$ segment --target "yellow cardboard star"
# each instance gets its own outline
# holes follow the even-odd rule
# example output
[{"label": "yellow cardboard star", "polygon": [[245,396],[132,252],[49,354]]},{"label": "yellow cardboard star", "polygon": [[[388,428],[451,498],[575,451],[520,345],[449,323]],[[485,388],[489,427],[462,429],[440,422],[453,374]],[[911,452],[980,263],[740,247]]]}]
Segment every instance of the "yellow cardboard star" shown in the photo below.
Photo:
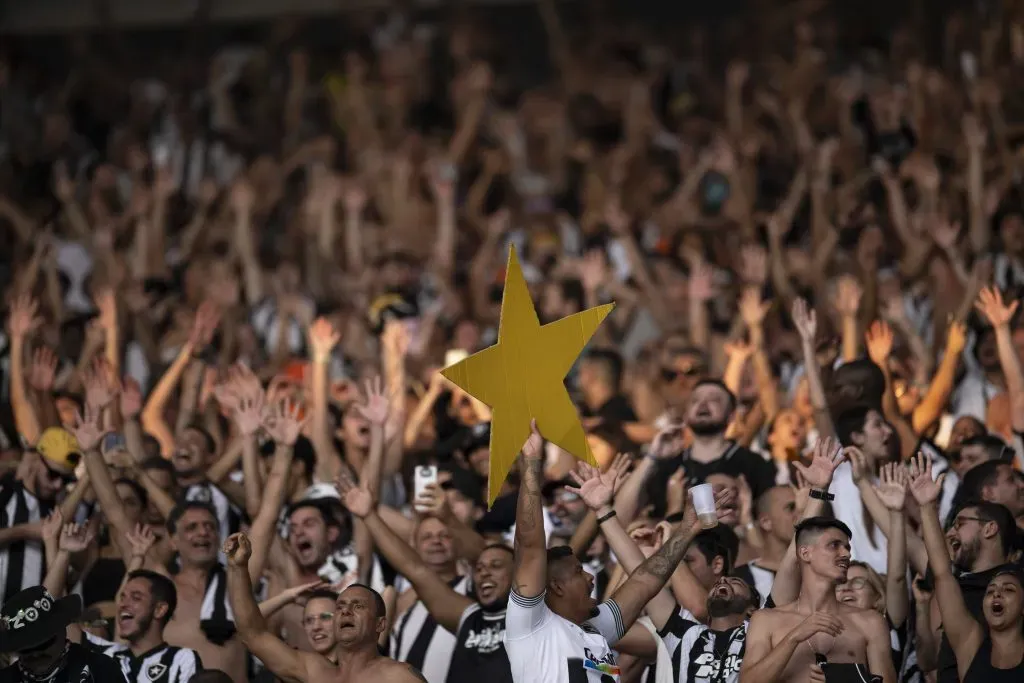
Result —
[{"label": "yellow cardboard star", "polygon": [[445,377],[492,409],[488,495],[488,506],[492,505],[519,452],[529,435],[531,419],[535,419],[544,437],[579,459],[597,465],[588,445],[577,411],[569,396],[563,380],[582,350],[603,320],[614,309],[614,304],[601,305],[541,327],[513,247],[508,257],[497,343],[443,370]]}]

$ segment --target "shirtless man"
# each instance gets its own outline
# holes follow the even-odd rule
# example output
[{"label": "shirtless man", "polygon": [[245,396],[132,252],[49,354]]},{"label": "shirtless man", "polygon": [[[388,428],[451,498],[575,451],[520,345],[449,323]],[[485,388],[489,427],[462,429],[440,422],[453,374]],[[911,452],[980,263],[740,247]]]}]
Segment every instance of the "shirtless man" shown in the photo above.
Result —
[{"label": "shirtless man", "polygon": [[[209,503],[186,501],[171,512],[167,522],[169,542],[180,558],[180,570],[173,577],[178,599],[177,609],[163,632],[168,644],[197,651],[205,667],[224,671],[237,683],[247,683],[246,651],[240,639],[229,631],[222,637],[214,634],[208,623],[205,631],[201,613],[207,591],[211,590],[210,573],[218,571],[219,522],[215,511]],[[262,575],[284,492],[285,481],[290,467],[292,448],[302,425],[296,408],[282,405],[268,413],[267,430],[279,443],[271,473],[267,480],[261,508],[250,529],[258,544],[249,569],[255,581]],[[97,448],[104,434],[100,425],[98,412],[88,411],[71,427],[85,456],[85,463],[103,511],[116,529],[126,528],[125,513],[110,473]],[[147,556],[147,567],[162,571],[152,556]],[[224,611],[222,627],[232,627]],[[208,622],[220,612],[216,606]]]},{"label": "shirtless man", "polygon": [[336,642],[335,651],[336,665],[320,654],[296,651],[269,631],[254,599],[249,567],[252,548],[248,536],[240,533],[232,535],[222,547],[229,560],[227,570],[229,600],[236,619],[240,639],[276,676],[290,683],[351,683],[372,681],[376,683],[424,683],[425,679],[411,667],[380,655],[377,646],[378,637],[388,627],[383,599],[374,590],[360,584],[353,584],[338,596],[333,624]]},{"label": "shirtless man", "polygon": [[896,677],[890,653],[889,628],[881,615],[874,611],[855,608],[837,602],[835,588],[846,581],[850,562],[851,534],[847,526],[834,518],[814,517],[798,523],[795,534],[796,552],[801,572],[800,590],[796,601],[782,607],[755,612],[750,622],[746,651],[740,674],[740,683],[801,683],[806,681],[825,682],[822,664],[860,664],[873,674],[881,676],[884,683],[896,683]]}]

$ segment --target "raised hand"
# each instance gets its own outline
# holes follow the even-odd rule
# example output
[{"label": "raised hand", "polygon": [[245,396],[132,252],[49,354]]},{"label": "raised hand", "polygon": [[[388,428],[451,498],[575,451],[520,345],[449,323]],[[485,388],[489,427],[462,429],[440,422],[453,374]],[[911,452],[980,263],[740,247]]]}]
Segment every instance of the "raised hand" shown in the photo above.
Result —
[{"label": "raised hand", "polygon": [[873,487],[877,495],[886,508],[892,511],[903,511],[907,490],[908,476],[905,468],[899,463],[887,463],[880,469],[880,483]]},{"label": "raised hand", "polygon": [[287,446],[293,446],[301,432],[308,418],[302,418],[302,405],[286,398],[281,400],[269,410],[264,411],[263,427],[277,444]]},{"label": "raised hand", "polygon": [[966,346],[967,336],[967,329],[965,324],[961,320],[951,319],[948,325],[947,333],[946,352],[955,356],[960,354]]},{"label": "raised hand", "polygon": [[868,474],[869,468],[866,457],[860,449],[854,446],[848,446],[843,449],[843,453],[851,465],[851,472],[853,481],[857,483],[864,479]]},{"label": "raised hand", "polygon": [[604,255],[600,250],[594,249],[587,252],[583,257],[579,265],[579,274],[581,283],[585,291],[594,292],[604,283],[609,280],[608,269]]},{"label": "raised hand", "polygon": [[345,507],[354,515],[361,519],[369,515],[373,508],[373,499],[369,491],[364,487],[358,485],[347,471],[343,471],[335,481],[335,486]]},{"label": "raised hand", "polygon": [[800,472],[796,470],[794,478],[795,480],[790,486],[794,494],[794,503],[795,509],[798,514],[802,514],[809,500],[811,487]]},{"label": "raised hand", "polygon": [[76,411],[74,422],[68,426],[68,431],[75,437],[82,452],[94,451],[98,446],[104,434],[100,424],[100,410],[86,405],[84,417],[80,411]]},{"label": "raised hand", "polygon": [[746,287],[742,293],[738,305],[739,315],[748,329],[759,329],[762,325],[764,319],[771,307],[771,301],[766,302],[762,301],[761,293],[759,289],[755,287]]},{"label": "raised hand", "polygon": [[793,304],[791,313],[793,322],[804,344],[813,344],[815,340],[817,332],[817,327],[816,314],[814,310],[809,308],[807,301],[799,297]]},{"label": "raised hand", "polygon": [[108,361],[102,357],[97,357],[92,364],[84,373],[83,381],[86,395],[86,405],[98,411],[103,409],[111,404],[120,392],[120,388],[114,378]]},{"label": "raised hand", "polygon": [[13,339],[22,340],[39,326],[42,321],[38,314],[38,304],[30,295],[20,295],[11,304],[8,324],[8,328]]},{"label": "raised hand", "polygon": [[544,457],[543,448],[543,438],[537,427],[535,419],[531,421],[531,433],[524,445],[521,452],[524,459],[529,460],[536,460]]},{"label": "raised hand", "polygon": [[894,336],[891,328],[885,321],[874,321],[869,327],[865,334],[865,340],[869,357],[876,365],[883,368],[887,367],[888,361],[893,345]]},{"label": "raised hand", "polygon": [[743,340],[733,340],[725,342],[723,347],[726,357],[729,361],[736,360],[746,362],[749,357],[754,353],[754,347],[750,344]]},{"label": "raised hand", "polygon": [[41,347],[34,351],[28,371],[28,381],[31,387],[37,391],[45,393],[52,389],[58,362],[55,354],[49,348]]},{"label": "raised hand", "polygon": [[252,552],[252,546],[249,538],[245,533],[239,532],[228,537],[224,543],[222,549],[227,558],[229,566],[247,568]]},{"label": "raised hand", "polygon": [[589,508],[596,511],[611,504],[619,474],[617,470],[610,470],[603,473],[597,468],[585,462],[577,462],[575,470],[570,471],[569,475],[579,486],[566,486],[566,490],[573,492],[580,496]]},{"label": "raised hand", "polygon": [[102,327],[108,331],[116,329],[117,323],[117,309],[116,302],[113,290],[108,287],[103,287],[95,296],[97,307],[99,311],[98,319]]},{"label": "raised hand", "polygon": [[923,578],[920,574],[916,574],[911,584],[912,593],[916,604],[919,605],[929,605],[933,595],[933,591],[922,589],[921,585]]},{"label": "raised hand", "polygon": [[740,256],[740,275],[743,281],[757,291],[767,282],[768,269],[768,254],[761,245],[747,245],[742,248]]},{"label": "raised hand", "polygon": [[329,587],[326,581],[319,580],[287,588],[280,593],[289,601],[304,606],[310,594],[320,589]]},{"label": "raised hand", "polygon": [[849,275],[846,275],[839,278],[836,287],[834,302],[837,311],[844,317],[853,317],[857,315],[860,305],[862,294],[862,289],[860,285],[854,277]]},{"label": "raised hand", "polygon": [[307,335],[314,361],[322,363],[328,360],[333,349],[340,340],[341,335],[326,318],[320,317],[315,320],[307,331]]},{"label": "raised hand", "polygon": [[406,326],[400,321],[391,319],[386,322],[381,337],[382,344],[390,356],[400,358],[404,358],[408,353],[411,344],[411,340],[409,332]]},{"label": "raised hand", "polygon": [[137,524],[134,529],[126,534],[126,538],[129,542],[132,557],[145,558],[156,542],[156,538],[151,527],[147,525]]},{"label": "raised hand", "polygon": [[59,541],[59,550],[71,553],[78,553],[86,550],[95,538],[95,530],[91,525],[85,524],[80,524],[70,523],[63,526]]},{"label": "raised hand", "polygon": [[1008,327],[1012,318],[1018,307],[1019,301],[1015,300],[1007,304],[1003,300],[1000,291],[994,287],[983,287],[979,293],[975,308],[987,318],[993,327],[998,328]]},{"label": "raised hand", "polygon": [[211,343],[214,334],[220,321],[221,314],[217,306],[211,301],[204,301],[198,308],[189,336],[189,342],[196,351],[203,349]]},{"label": "raised hand", "polygon": [[921,507],[935,504],[942,492],[942,487],[946,473],[940,474],[937,479],[933,479],[931,460],[919,452],[912,457],[909,463],[909,471],[910,481],[909,488],[912,495]]},{"label": "raised hand", "polygon": [[661,460],[671,459],[679,454],[684,449],[684,425],[680,422],[675,422],[670,424],[656,434],[648,449],[648,455],[656,459]]},{"label": "raised hand", "polygon": [[689,487],[689,481],[686,475],[685,468],[680,467],[668,478],[666,486],[666,514],[683,512],[686,500],[686,493]]},{"label": "raised hand", "polygon": [[417,510],[437,517],[442,520],[449,519],[451,512],[444,490],[438,485],[433,483],[426,485],[414,502]]},{"label": "raised hand", "polygon": [[41,535],[44,542],[56,546],[59,542],[61,532],[64,526],[64,521],[63,514],[58,506],[42,521],[41,528]]},{"label": "raised hand", "polygon": [[126,376],[122,382],[122,389],[120,397],[120,408],[122,417],[126,420],[134,419],[141,411],[143,403],[141,388],[138,382],[133,378]]},{"label": "raised hand", "polygon": [[381,377],[379,375],[365,382],[366,398],[365,403],[357,404],[356,408],[361,415],[373,425],[382,426],[386,423],[389,413],[389,402],[385,394]]},{"label": "raised hand", "polygon": [[255,434],[266,421],[265,395],[260,392],[255,395],[242,394],[239,398],[234,411],[234,419],[240,434],[245,437],[249,437]]},{"label": "raised hand", "polygon": [[805,466],[799,461],[793,461],[795,469],[812,489],[827,490],[831,483],[836,468],[846,457],[845,452],[840,448],[838,443],[830,437],[817,440],[814,446],[811,463]]}]

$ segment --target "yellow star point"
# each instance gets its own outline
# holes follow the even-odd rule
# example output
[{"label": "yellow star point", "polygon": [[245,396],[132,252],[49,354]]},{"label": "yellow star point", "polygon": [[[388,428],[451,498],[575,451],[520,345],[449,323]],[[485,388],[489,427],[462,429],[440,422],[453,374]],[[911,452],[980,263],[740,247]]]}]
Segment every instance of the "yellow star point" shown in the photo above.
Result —
[{"label": "yellow star point", "polygon": [[601,323],[615,306],[608,304],[589,309],[546,325],[540,324],[515,252],[513,247],[508,257],[497,343],[443,370],[442,374],[449,380],[491,408],[490,467],[488,487],[488,505],[492,505],[518,454],[529,435],[531,419],[536,419],[540,431],[545,438],[579,459],[597,465],[589,447],[576,409],[563,382],[565,376]]}]

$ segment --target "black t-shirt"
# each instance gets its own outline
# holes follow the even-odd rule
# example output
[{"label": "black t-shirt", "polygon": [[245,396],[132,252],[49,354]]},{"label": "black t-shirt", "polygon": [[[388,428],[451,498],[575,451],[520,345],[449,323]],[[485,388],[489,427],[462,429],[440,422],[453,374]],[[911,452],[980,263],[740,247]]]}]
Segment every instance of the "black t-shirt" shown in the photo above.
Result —
[{"label": "black t-shirt", "polygon": [[607,423],[627,423],[636,422],[638,419],[627,397],[619,394],[613,396],[593,412],[585,407],[580,411],[584,417],[596,417],[600,418]]},{"label": "black t-shirt", "polygon": [[732,441],[728,441],[722,455],[711,462],[703,463],[690,459],[691,449],[684,450],[679,457],[658,462],[655,471],[652,475],[650,484],[646,487],[649,497],[648,503],[653,503],[657,511],[663,511],[665,507],[665,487],[669,478],[680,466],[684,467],[691,486],[704,482],[707,477],[713,474],[726,474],[737,478],[741,473],[746,478],[755,500],[764,492],[775,485],[776,469],[774,463]]},{"label": "black t-shirt", "polygon": [[[61,668],[47,683],[126,683],[119,665],[111,658],[75,643],[70,643],[65,662]],[[36,683],[34,679],[25,677],[20,668],[16,665],[0,669],[0,683]]]},{"label": "black t-shirt", "polygon": [[[964,574],[957,579],[967,608],[973,618],[987,630],[983,612],[983,601],[987,586],[990,581],[997,573],[1013,566],[1011,565],[1001,565],[982,572]],[[938,656],[938,672],[937,683],[959,683],[959,678],[955,656],[944,631],[943,633]]]},{"label": "black t-shirt", "polygon": [[447,676],[447,683],[477,682],[482,683],[513,683],[509,661],[503,643],[506,622],[504,609],[499,612],[485,612],[479,604],[472,604],[462,615],[456,636],[456,642]]}]

